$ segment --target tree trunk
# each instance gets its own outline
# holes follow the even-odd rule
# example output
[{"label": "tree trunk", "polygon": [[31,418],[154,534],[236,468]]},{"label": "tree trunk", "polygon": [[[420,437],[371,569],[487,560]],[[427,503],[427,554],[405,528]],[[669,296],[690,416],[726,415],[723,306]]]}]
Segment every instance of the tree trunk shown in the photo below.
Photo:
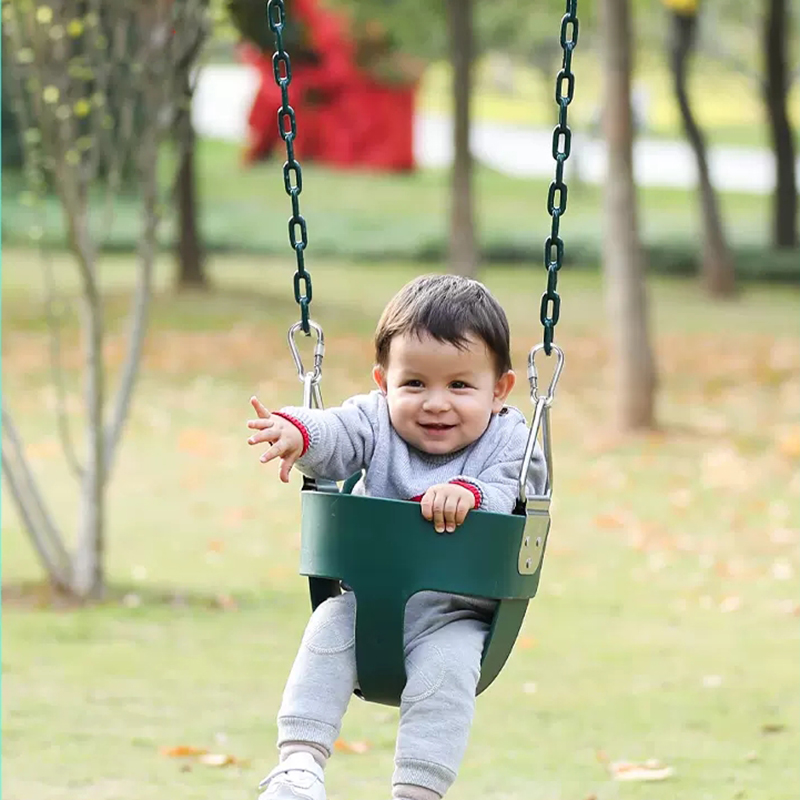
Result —
[{"label": "tree trunk", "polygon": [[179,236],[176,251],[178,266],[177,289],[209,289],[209,282],[205,269],[205,260],[199,233],[198,218],[197,186],[195,170],[196,135],[191,118],[191,93],[187,85],[188,107],[183,110],[177,123],[180,166],[176,179],[175,192],[178,209]]},{"label": "tree trunk", "polygon": [[702,268],[701,273],[706,289],[712,296],[721,297],[732,296],[735,288],[734,262],[727,244],[716,194],[711,182],[704,137],[691,109],[687,84],[689,60],[694,43],[697,19],[696,14],[683,14],[672,12],[672,40],[670,56],[675,94],[687,138],[695,156],[698,173],[703,234]]},{"label": "tree trunk", "polygon": [[764,95],[775,154],[776,184],[773,199],[773,244],[779,248],[796,248],[798,244],[798,214],[794,140],[787,112],[787,100],[789,88],[789,73],[787,65],[787,37],[790,26],[790,12],[786,0],[767,0],[768,8],[765,20],[763,41],[766,65],[766,80],[764,86]]},{"label": "tree trunk", "polygon": [[479,258],[475,238],[474,209],[472,179],[472,159],[469,140],[470,132],[470,112],[472,73],[474,49],[473,14],[473,0],[447,0],[447,9],[453,81],[454,118],[453,135],[454,158],[451,183],[451,212],[449,262],[451,272],[472,277],[477,275]]},{"label": "tree trunk", "polygon": [[[99,289],[95,280],[85,280],[82,302],[82,317],[83,349],[85,383],[84,388],[86,416],[86,458],[81,483],[77,543],[73,560],[72,591],[82,599],[101,598],[105,590],[103,552],[104,548],[105,462],[105,441],[103,421],[104,407],[103,330],[103,312]],[[94,265],[89,270],[94,274]]]},{"label": "tree trunk", "polygon": [[612,336],[611,350],[614,364],[615,404],[618,425],[625,430],[653,427],[654,419],[655,369],[649,337],[642,247],[640,241],[632,158],[633,130],[630,89],[631,69],[631,26],[629,0],[600,0],[605,94],[603,105],[603,125],[608,151],[608,169],[604,190],[604,225],[603,264]]}]

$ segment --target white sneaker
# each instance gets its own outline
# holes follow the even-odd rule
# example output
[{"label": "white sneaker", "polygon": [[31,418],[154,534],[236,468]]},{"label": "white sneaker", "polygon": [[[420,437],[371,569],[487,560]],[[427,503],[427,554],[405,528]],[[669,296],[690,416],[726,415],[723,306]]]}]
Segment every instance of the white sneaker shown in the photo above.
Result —
[{"label": "white sneaker", "polygon": [[297,752],[290,755],[282,762],[259,784],[259,788],[264,790],[258,800],[326,800],[324,784],[323,770],[310,753],[302,752]]}]

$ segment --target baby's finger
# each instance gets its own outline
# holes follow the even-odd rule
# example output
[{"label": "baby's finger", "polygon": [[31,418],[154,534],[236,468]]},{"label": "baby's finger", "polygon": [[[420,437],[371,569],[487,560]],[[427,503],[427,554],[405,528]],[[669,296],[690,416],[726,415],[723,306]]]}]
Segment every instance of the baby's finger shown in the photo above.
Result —
[{"label": "baby's finger", "polygon": [[266,463],[282,455],[285,450],[285,444],[282,439],[277,439],[268,450],[264,452],[260,458],[261,463]]},{"label": "baby's finger", "polygon": [[437,493],[433,501],[433,518],[434,528],[437,532],[441,533],[445,531],[445,525],[444,508],[446,497],[443,493]]},{"label": "baby's finger", "polygon": [[282,459],[280,471],[280,480],[285,483],[289,483],[289,476],[292,468],[297,459],[293,455]]},{"label": "baby's finger", "polygon": [[250,420],[247,423],[247,427],[253,429],[258,429],[260,430],[266,428],[271,427],[275,425],[275,421],[270,418],[258,418],[260,419]]},{"label": "baby's finger", "polygon": [[446,531],[451,534],[455,529],[456,525],[456,516],[459,499],[457,495],[450,495],[446,497],[443,511],[444,515]]},{"label": "baby's finger", "polygon": [[260,418],[269,418],[270,414],[269,410],[253,395],[250,400],[252,406]]},{"label": "baby's finger", "polygon": [[456,525],[461,526],[465,520],[471,506],[468,498],[462,498],[459,499],[456,511]]},{"label": "baby's finger", "polygon": [[275,429],[265,429],[254,434],[248,438],[248,444],[253,445],[265,442],[276,442],[280,437],[280,432]]},{"label": "baby's finger", "polygon": [[433,517],[433,501],[435,494],[429,490],[424,495],[421,501],[421,513],[426,520],[431,521]]}]

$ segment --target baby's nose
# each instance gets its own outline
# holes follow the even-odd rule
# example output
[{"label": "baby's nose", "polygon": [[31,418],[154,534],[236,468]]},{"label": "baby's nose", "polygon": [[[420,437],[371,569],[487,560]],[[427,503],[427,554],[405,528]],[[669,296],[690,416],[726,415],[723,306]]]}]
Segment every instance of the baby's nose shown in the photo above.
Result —
[{"label": "baby's nose", "polygon": [[424,403],[424,407],[429,410],[443,410],[449,407],[450,403],[446,393],[442,392],[431,392],[427,394]]}]

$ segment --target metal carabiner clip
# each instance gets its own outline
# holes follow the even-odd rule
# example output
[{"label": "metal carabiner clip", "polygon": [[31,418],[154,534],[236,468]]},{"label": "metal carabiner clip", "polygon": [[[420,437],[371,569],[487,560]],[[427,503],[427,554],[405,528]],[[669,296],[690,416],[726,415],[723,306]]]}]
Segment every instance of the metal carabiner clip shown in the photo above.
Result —
[{"label": "metal carabiner clip", "polygon": [[308,408],[314,407],[323,408],[321,392],[319,386],[322,376],[322,365],[325,349],[323,329],[316,323],[310,320],[308,324],[316,335],[316,341],[313,352],[314,364],[313,371],[306,371],[295,338],[296,332],[302,329],[302,322],[298,322],[290,327],[287,336],[290,351],[298,373],[299,380],[304,384],[303,397],[303,405]]},{"label": "metal carabiner clip", "polygon": [[530,387],[530,396],[535,408],[518,482],[518,498],[523,503],[527,503],[527,477],[540,431],[542,435],[542,446],[547,472],[547,482],[545,493],[540,499],[549,501],[552,495],[553,483],[553,467],[549,412],[553,401],[555,389],[564,365],[564,353],[558,346],[550,345],[557,357],[556,365],[546,395],[538,395],[538,374],[535,363],[535,355],[544,348],[544,344],[538,344],[529,352],[527,373]]},{"label": "metal carabiner clip", "polygon": [[[535,361],[536,354],[544,349],[544,344],[538,344],[531,349],[528,358],[528,365],[527,372],[530,389],[530,396],[533,403],[536,404],[540,397],[538,390],[538,372],[536,368]],[[562,371],[565,359],[563,351],[553,343],[550,349],[555,352],[557,357],[556,365],[548,388],[547,393],[544,397],[545,402],[548,407],[552,404],[556,387]]]}]

